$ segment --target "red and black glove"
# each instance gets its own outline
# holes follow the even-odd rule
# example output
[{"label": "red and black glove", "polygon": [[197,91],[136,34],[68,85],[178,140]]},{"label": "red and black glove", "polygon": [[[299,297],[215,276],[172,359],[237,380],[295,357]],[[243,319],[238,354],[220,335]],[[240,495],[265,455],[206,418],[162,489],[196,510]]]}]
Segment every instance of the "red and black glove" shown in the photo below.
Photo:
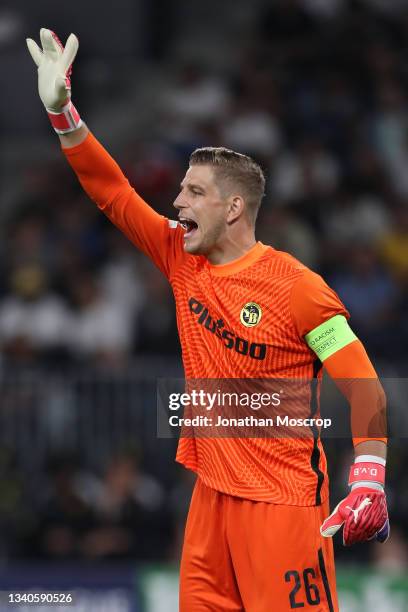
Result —
[{"label": "red and black glove", "polygon": [[385,460],[379,457],[362,455],[358,457],[350,469],[349,482],[351,490],[348,496],[339,503],[330,515],[323,523],[320,529],[321,534],[325,537],[332,537],[343,525],[343,544],[348,546],[358,542],[362,542],[374,539],[382,543],[388,539],[390,531],[386,498],[384,491],[385,473]]}]

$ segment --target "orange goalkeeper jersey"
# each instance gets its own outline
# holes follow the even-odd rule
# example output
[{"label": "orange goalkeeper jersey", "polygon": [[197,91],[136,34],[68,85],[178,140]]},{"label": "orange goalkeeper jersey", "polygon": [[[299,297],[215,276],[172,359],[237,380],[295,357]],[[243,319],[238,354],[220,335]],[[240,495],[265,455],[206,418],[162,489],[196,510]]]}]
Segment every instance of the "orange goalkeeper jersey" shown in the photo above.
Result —
[{"label": "orange goalkeeper jersey", "polygon": [[[291,256],[259,242],[241,258],[225,265],[214,266],[203,256],[193,256],[183,250],[183,231],[179,224],[158,214],[136,194],[118,166],[95,138],[90,133],[83,144],[63,150],[86,192],[117,227],[140,249],[149,256],[170,281],[174,294],[186,379],[263,378],[311,379],[318,374],[320,363],[304,341],[305,334],[336,314],[349,315],[338,297],[321,278]],[[221,492],[249,499],[287,505],[315,505],[325,500],[328,494],[328,483],[325,457],[319,438],[315,436],[301,439],[281,438],[217,438],[183,437],[179,440],[177,460],[198,474],[205,484]],[[318,413],[316,394],[311,391],[308,398],[311,416]]]}]

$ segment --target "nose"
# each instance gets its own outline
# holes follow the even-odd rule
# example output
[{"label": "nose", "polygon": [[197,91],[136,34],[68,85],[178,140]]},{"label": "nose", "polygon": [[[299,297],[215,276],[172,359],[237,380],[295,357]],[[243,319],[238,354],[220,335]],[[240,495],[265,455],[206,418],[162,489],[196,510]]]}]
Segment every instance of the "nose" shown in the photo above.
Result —
[{"label": "nose", "polygon": [[173,205],[177,210],[181,210],[187,207],[188,206],[186,202],[184,200],[181,191],[178,196],[176,198],[173,203]]}]

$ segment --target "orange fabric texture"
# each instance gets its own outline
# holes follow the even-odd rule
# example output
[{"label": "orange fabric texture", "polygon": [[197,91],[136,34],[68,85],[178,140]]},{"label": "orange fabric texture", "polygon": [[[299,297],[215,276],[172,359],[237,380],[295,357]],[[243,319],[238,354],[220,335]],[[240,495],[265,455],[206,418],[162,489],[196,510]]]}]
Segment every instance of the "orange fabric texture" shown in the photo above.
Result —
[{"label": "orange fabric texture", "polygon": [[[183,247],[183,229],[151,209],[133,190],[117,165],[93,136],[89,135],[83,143],[64,152],[85,190],[101,209],[135,245],[148,255],[169,279],[175,296],[178,328],[181,344],[186,379],[209,378],[288,378],[312,380],[316,372],[316,356],[305,343],[303,335],[336,314],[349,315],[338,297],[321,278],[291,256],[259,243],[240,259],[222,266],[213,266],[203,257],[186,254]],[[318,504],[328,497],[326,461],[320,441],[316,439],[207,438],[187,437],[179,440],[177,460],[198,474],[207,486],[238,497],[281,504],[305,506]],[[240,317],[242,308],[250,302],[255,302],[263,312],[259,323],[251,327],[244,326]],[[310,405],[310,410],[317,417],[319,407]]]},{"label": "orange fabric texture", "polygon": [[341,350],[327,358],[324,363],[324,366],[330,376],[334,379],[347,379],[351,378],[372,379],[376,379],[377,375],[376,371],[363,345],[359,340],[355,340]]},{"label": "orange fabric texture", "polygon": [[332,539],[320,536],[319,527],[329,513],[327,502],[317,507],[302,507],[284,506],[241,499],[222,494],[207,487],[198,479],[194,490],[186,526],[180,573],[180,612],[206,612],[210,610],[218,611],[285,612],[297,608],[307,611],[338,612]]}]

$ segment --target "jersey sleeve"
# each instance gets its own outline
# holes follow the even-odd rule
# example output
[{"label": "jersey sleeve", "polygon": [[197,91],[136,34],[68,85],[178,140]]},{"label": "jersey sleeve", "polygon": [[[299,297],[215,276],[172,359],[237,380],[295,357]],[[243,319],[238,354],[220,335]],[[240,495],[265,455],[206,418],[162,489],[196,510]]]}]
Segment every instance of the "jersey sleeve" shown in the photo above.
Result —
[{"label": "jersey sleeve", "polygon": [[63,152],[87,194],[116,226],[142,251],[149,256],[162,272],[170,279],[185,256],[183,245],[183,230],[176,221],[172,221],[154,211],[135,191],[131,186],[118,165],[93,135],[89,133],[86,139],[80,144],[71,148],[62,148]]},{"label": "jersey sleeve", "polygon": [[[384,419],[385,396],[375,370],[362,344],[348,327],[347,320],[351,317],[335,291],[331,289],[319,275],[309,270],[305,270],[304,274],[297,280],[292,289],[291,300],[292,317],[299,336],[306,340],[312,330],[324,337],[320,348],[324,346],[325,338],[334,339],[331,330],[322,325],[329,320],[335,328],[334,336],[338,335],[340,339],[332,351],[326,351],[326,357],[321,357],[317,346],[313,347],[311,342],[307,342],[309,346],[324,362],[325,369],[348,400],[351,407],[351,425],[354,445],[370,440],[378,440],[386,443],[386,423]],[[341,342],[342,335],[346,342]]]},{"label": "jersey sleeve", "polygon": [[354,446],[363,442],[375,440],[387,443],[386,396],[376,371],[362,343],[359,340],[348,345],[325,360],[325,368],[330,377],[334,380],[339,389],[347,399],[351,407],[351,425]]},{"label": "jersey sleeve", "polygon": [[302,339],[310,332],[326,321],[337,315],[341,315],[347,319],[350,317],[349,313],[335,291],[328,286],[321,276],[308,269],[306,269],[301,277],[297,280],[292,288],[290,306],[293,321],[298,334]]}]

